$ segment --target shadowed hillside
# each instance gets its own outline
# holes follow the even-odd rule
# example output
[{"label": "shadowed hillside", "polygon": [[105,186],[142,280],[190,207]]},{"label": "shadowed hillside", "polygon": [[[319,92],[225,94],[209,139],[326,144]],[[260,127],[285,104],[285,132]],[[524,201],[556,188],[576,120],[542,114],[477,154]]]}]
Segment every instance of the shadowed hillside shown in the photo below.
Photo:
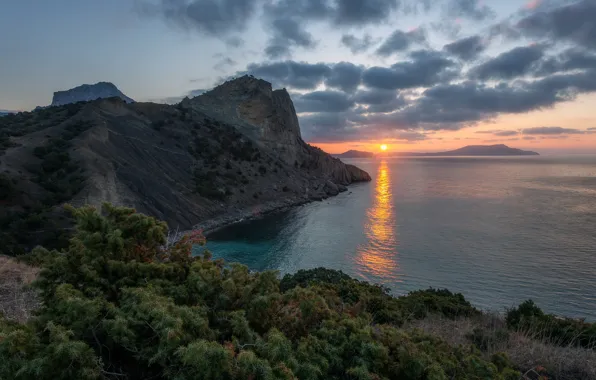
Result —
[{"label": "shadowed hillside", "polygon": [[[0,119],[0,177],[2,183],[0,221],[4,253],[12,255],[25,252],[40,243],[57,248],[65,244],[72,221],[56,207],[63,203],[99,205],[104,201],[133,207],[164,220],[171,226],[186,229],[198,224],[205,227],[270,210],[336,195],[352,182],[370,180],[368,174],[305,143],[301,138],[292,102],[286,92],[274,92],[268,83],[254,78],[242,77],[199,97],[174,106],[150,103],[126,103],[117,97],[48,108],[6,116]],[[255,85],[264,90],[255,92]],[[224,104],[226,113],[219,112]],[[212,104],[208,108],[197,104]]]}]

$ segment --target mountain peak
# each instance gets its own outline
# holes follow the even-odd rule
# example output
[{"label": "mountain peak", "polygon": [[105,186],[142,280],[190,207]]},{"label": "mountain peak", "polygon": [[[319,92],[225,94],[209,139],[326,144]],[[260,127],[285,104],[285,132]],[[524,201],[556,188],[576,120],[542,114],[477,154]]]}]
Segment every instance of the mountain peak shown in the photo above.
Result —
[{"label": "mountain peak", "polygon": [[253,95],[257,93],[270,94],[272,93],[272,84],[262,79],[257,78],[251,75],[245,75],[227,81],[204,93],[198,96],[234,97],[248,95]]},{"label": "mountain peak", "polygon": [[104,81],[93,84],[84,84],[68,90],[54,92],[51,106],[57,106],[84,101],[89,101],[103,98],[118,97],[128,103],[132,103],[135,101],[125,95],[111,82],[102,82]]}]

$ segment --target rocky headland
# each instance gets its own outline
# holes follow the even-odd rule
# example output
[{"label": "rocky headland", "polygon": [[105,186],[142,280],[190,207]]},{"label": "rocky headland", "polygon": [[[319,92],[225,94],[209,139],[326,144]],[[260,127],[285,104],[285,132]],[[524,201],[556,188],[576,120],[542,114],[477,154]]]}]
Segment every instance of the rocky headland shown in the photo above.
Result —
[{"label": "rocky headland", "polygon": [[194,228],[209,229],[272,211],[339,194],[351,183],[370,180],[370,175],[354,166],[346,164],[302,140],[298,121],[291,98],[286,90],[273,90],[270,83],[250,76],[245,76],[227,82],[202,95],[175,105],[148,103],[130,103],[118,97],[73,103],[6,116],[0,119],[0,129],[5,138],[0,147],[0,181],[6,184],[0,198],[5,206],[0,212],[3,240],[9,242],[1,251],[7,254],[23,253],[46,241],[65,242],[66,236],[58,240],[55,235],[70,231],[69,219],[60,210],[63,203],[99,205],[106,201],[116,205],[134,207],[139,211],[166,221],[171,228],[183,230]]}]

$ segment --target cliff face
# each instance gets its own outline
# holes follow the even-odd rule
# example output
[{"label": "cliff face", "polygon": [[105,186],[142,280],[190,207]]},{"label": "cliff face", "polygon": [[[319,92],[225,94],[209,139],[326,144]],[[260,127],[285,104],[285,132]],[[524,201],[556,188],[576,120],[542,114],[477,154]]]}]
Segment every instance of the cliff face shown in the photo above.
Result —
[{"label": "cliff face", "polygon": [[[45,220],[39,229],[49,233],[50,242],[54,239],[52,229],[68,230],[64,217],[59,213],[49,212],[65,202],[78,206],[85,204],[99,205],[106,201],[117,205],[133,207],[142,212],[166,221],[173,228],[187,229],[196,225],[207,228],[270,210],[325,198],[346,190],[345,186],[353,182],[371,180],[367,173],[353,166],[347,165],[303,141],[292,102],[285,90],[272,91],[270,83],[246,77],[225,84],[198,98],[187,99],[175,106],[149,103],[128,103],[117,97],[42,109],[32,112],[0,118],[0,134],[8,134],[10,143],[4,145],[0,162],[0,185],[7,184],[8,189],[0,194],[0,199],[6,207],[0,208],[0,220],[8,224],[0,226],[0,239],[6,243],[0,250],[30,249],[37,244],[48,245],[39,234],[25,235],[17,219]],[[42,215],[28,215],[36,210],[45,210]]]},{"label": "cliff face", "polygon": [[54,106],[59,106],[82,101],[90,101],[103,98],[118,97],[128,103],[132,103],[135,101],[123,94],[114,84],[107,82],[100,82],[92,85],[85,84],[71,89],[70,90],[60,91],[54,93],[51,105]]},{"label": "cliff face", "polygon": [[249,76],[244,76],[225,83],[197,97],[183,101],[182,106],[190,108],[204,112],[233,124],[239,131],[253,138],[259,145],[269,150],[287,164],[307,169],[316,175],[330,179],[342,185],[346,185],[356,181],[366,181],[371,180],[367,173],[356,168],[347,168],[345,164],[324,152],[305,143],[302,139],[298,120],[294,106],[289,94],[285,89],[273,90],[269,82]]},{"label": "cliff face", "polygon": [[299,124],[293,104],[286,89],[273,91],[270,83],[250,76],[244,76],[237,79],[226,82],[210,91],[192,99],[183,101],[182,105],[205,113],[234,125],[239,131],[248,136],[261,146],[274,150],[278,156],[288,164],[293,164],[299,157],[299,152],[304,144],[301,138]]}]

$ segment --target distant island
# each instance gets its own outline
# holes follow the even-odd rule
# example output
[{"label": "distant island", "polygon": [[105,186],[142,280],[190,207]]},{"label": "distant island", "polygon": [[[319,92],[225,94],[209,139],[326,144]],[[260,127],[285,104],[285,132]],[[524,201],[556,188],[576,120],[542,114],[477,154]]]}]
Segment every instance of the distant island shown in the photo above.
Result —
[{"label": "distant island", "polygon": [[345,152],[340,154],[334,155],[335,157],[342,158],[371,158],[375,156],[375,154],[371,152],[362,151],[354,150],[349,150]]},{"label": "distant island", "polygon": [[387,152],[376,154],[369,152],[350,150],[344,153],[336,155],[336,157],[343,158],[383,157],[410,156],[421,157],[444,156],[535,156],[540,154],[536,152],[523,150],[509,147],[503,144],[498,144],[496,145],[469,145],[455,150],[439,152],[430,152],[426,153],[414,152]]}]

